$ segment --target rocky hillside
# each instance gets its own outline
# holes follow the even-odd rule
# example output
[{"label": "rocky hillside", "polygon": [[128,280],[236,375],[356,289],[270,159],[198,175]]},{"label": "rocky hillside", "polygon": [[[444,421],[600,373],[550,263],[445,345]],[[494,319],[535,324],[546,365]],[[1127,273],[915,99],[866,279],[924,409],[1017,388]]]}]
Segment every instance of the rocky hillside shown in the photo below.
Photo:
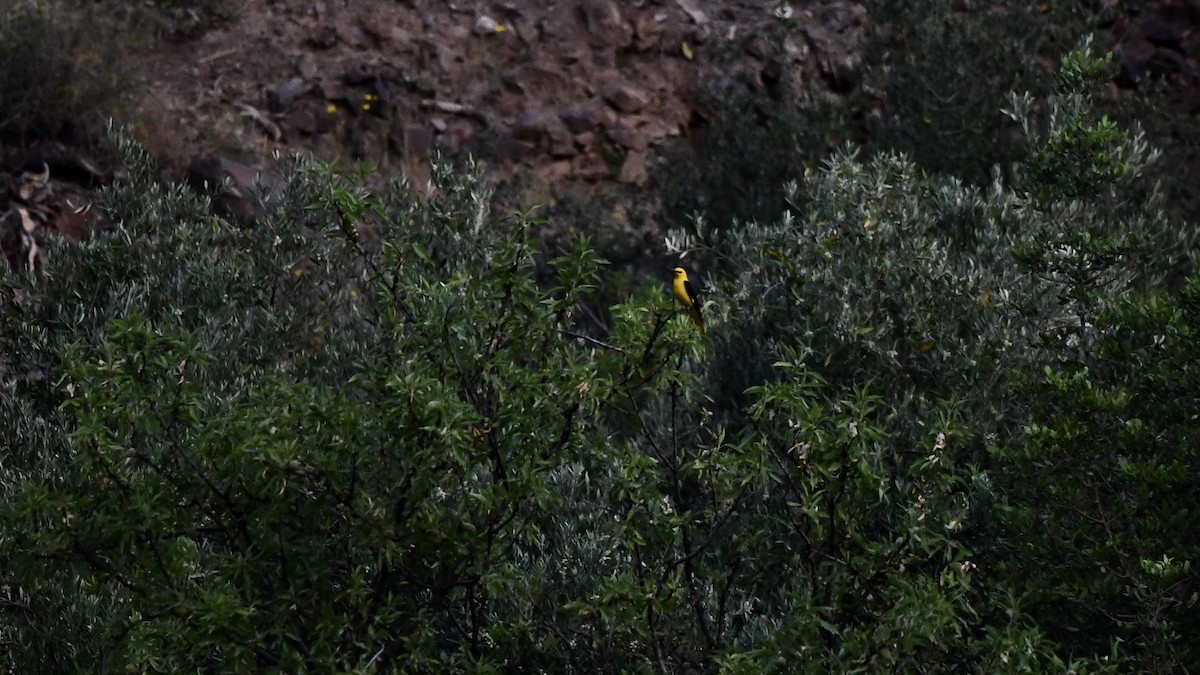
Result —
[{"label": "rocky hillside", "polygon": [[[187,34],[143,42],[131,56],[143,96],[132,117],[138,133],[175,177],[187,175],[197,186],[229,177],[237,188],[220,201],[235,217],[252,218],[258,210],[251,193],[256,176],[272,169],[272,153],[302,151],[342,162],[361,161],[375,168],[372,181],[404,173],[417,188],[425,183],[431,157],[471,152],[496,181],[510,185],[523,201],[552,207],[561,200],[606,196],[619,205],[604,226],[622,226],[650,237],[662,228],[655,218],[655,169],[666,149],[683,145],[713,117],[701,92],[715,87],[765,95],[783,108],[798,109],[819,100],[870,101],[885,116],[887,101],[856,96],[866,40],[889,29],[875,24],[864,4],[843,0],[795,3],[742,0],[573,0],[569,2],[519,2],[512,0],[330,0],[308,3],[249,0],[229,19]],[[103,216],[81,209],[87,190],[114,174],[64,145],[44,145],[7,149],[2,156],[11,204],[0,239],[11,262],[35,260],[39,233],[47,227],[76,236]],[[1192,112],[1196,98],[1195,3],[1158,2],[1134,23],[1111,26],[1110,41],[1124,63],[1112,92],[1137,91],[1148,80],[1168,81],[1183,114]],[[1197,159],[1186,152],[1168,159],[1184,171]],[[176,26],[190,20],[188,10],[176,10]],[[632,215],[620,204],[651,205]],[[984,11],[964,1],[961,12]]]},{"label": "rocky hillside", "polygon": [[733,73],[752,86],[772,87],[786,75],[790,81],[840,84],[851,80],[867,19],[863,6],[843,0],[811,4],[803,11],[782,3],[670,0],[630,2],[580,0],[573,2],[334,0],[315,3],[248,2],[237,21],[183,44],[162,44],[143,58],[159,116],[150,134],[161,152],[183,159],[198,149],[230,153],[254,162],[275,150],[309,149],[325,157],[366,160],[384,174],[402,171],[420,185],[430,156],[467,150],[486,161],[491,173],[500,181],[529,170],[531,199],[543,203],[554,199],[554,192],[609,181],[644,187],[655,152],[682,135],[698,120],[693,95],[705,81]]}]

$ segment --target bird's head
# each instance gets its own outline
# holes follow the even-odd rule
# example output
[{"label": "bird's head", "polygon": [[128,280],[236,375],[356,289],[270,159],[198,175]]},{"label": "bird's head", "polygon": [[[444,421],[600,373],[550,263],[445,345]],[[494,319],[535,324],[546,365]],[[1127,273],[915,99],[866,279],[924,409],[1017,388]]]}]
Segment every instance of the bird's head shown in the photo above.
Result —
[{"label": "bird's head", "polygon": [[681,267],[676,267],[672,269],[674,278],[686,277],[686,271]]}]

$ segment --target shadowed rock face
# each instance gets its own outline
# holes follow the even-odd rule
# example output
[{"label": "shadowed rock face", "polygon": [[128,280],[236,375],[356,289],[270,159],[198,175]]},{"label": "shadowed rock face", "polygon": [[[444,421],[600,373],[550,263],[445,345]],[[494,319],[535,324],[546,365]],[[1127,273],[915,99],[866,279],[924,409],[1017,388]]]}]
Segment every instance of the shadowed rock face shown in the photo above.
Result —
[{"label": "shadowed rock face", "polygon": [[1159,3],[1149,8],[1132,24],[1119,23],[1113,28],[1112,41],[1114,51],[1118,52],[1121,70],[1115,84],[1122,89],[1132,89],[1151,79],[1164,79],[1172,84],[1171,88],[1192,114],[1196,111],[1199,100],[1195,92],[1200,81],[1200,66],[1197,62],[1200,54],[1200,3],[1168,1]]}]

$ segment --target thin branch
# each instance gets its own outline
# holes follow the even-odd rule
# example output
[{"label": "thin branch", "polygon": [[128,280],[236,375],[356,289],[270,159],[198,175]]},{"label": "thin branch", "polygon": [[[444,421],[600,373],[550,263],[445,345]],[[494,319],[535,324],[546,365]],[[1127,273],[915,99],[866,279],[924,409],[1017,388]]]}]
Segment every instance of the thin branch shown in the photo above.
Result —
[{"label": "thin branch", "polygon": [[563,335],[584,340],[597,346],[623,354],[628,356],[628,352],[621,348],[598,339],[582,334],[559,328],[558,332]]}]

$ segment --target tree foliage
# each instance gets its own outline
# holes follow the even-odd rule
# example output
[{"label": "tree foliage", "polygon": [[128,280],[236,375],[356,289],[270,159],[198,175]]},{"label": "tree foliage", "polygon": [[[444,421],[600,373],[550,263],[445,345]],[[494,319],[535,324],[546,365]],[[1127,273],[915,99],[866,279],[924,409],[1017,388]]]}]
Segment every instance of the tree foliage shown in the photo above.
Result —
[{"label": "tree foliage", "polygon": [[104,196],[117,232],[55,250],[43,276],[4,279],[0,411],[13,431],[0,441],[0,667],[18,672],[243,671],[918,672],[1181,669],[1196,658],[1187,630],[1196,625],[1193,408],[1196,287],[1174,297],[1158,291],[1163,253],[1189,254],[1190,234],[1169,228],[1134,184],[1152,155],[1140,138],[1094,116],[1084,92],[1099,63],[1079,53],[1067,59],[1062,91],[1036,108],[1017,97],[1009,110],[1029,136],[1030,155],[983,188],[920,170],[903,154],[843,152],[796,179],[791,206],[775,221],[735,227],[716,249],[679,232],[667,239],[672,252],[723,263],[708,285],[710,332],[700,336],[662,287],[647,287],[611,309],[612,331],[599,334],[579,306],[606,274],[586,240],[553,261],[540,261],[529,214],[494,214],[479,175],[439,169],[422,200],[398,183],[367,193],[361,176],[303,160],[288,164],[286,187],[252,228],[228,224],[188,189],[157,183],[151,162],[131,143],[119,141],[130,176]]}]

